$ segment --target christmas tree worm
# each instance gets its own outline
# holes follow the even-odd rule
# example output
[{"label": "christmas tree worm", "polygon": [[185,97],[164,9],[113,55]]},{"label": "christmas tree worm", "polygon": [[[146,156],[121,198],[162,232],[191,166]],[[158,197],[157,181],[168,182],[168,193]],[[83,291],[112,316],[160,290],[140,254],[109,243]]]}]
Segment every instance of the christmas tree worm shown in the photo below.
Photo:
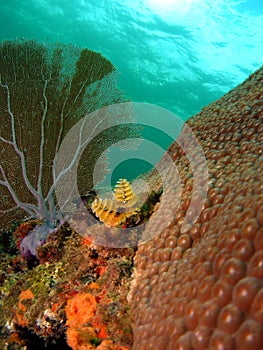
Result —
[{"label": "christmas tree worm", "polygon": [[[125,101],[123,95],[117,88],[117,72],[113,65],[100,54],[87,49],[81,49],[70,45],[56,44],[43,45],[35,41],[16,40],[2,42],[0,46],[0,183],[0,203],[1,229],[14,219],[33,217],[52,223],[59,219],[59,211],[56,204],[55,193],[57,183],[62,174],[55,174],[56,156],[63,138],[72,127],[76,123],[89,113],[102,107]],[[109,128],[90,143],[83,152],[79,167],[78,183],[83,193],[92,187],[92,170],[98,156],[108,145],[122,137],[128,137],[136,134],[135,130],[131,125],[122,127],[121,133],[115,128]],[[113,116],[102,115],[102,120],[88,120],[91,132],[102,122],[107,124],[107,119]],[[125,116],[116,115],[115,118],[125,118]],[[63,171],[70,171],[70,166]]]}]

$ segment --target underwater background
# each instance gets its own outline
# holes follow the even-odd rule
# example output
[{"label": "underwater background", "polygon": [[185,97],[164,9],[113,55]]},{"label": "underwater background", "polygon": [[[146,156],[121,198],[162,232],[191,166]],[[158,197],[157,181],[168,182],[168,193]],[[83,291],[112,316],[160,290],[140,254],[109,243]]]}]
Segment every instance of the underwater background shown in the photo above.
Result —
[{"label": "underwater background", "polygon": [[[146,0],[77,0],[67,1],[41,0],[37,1],[23,0],[19,2],[12,0],[6,1],[0,0],[1,40],[20,38],[35,39],[46,42],[56,42],[69,43],[82,47],[86,47],[100,52],[114,64],[120,73],[120,87],[132,101],[152,103],[166,108],[185,120],[213,101],[217,99],[243,81],[263,64],[263,2],[258,0]],[[114,184],[119,175],[133,178],[137,172],[125,174],[128,163],[124,162],[118,166],[112,180]],[[148,169],[150,164],[134,159],[130,159],[128,169],[140,169],[140,173]],[[159,135],[151,135],[157,139],[165,150],[173,140]]]}]

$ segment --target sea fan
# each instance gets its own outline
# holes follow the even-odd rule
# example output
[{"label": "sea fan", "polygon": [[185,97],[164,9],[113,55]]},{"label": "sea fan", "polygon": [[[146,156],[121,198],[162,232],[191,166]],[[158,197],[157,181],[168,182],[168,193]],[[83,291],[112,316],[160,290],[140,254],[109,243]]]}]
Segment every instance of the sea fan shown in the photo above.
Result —
[{"label": "sea fan", "polygon": [[[77,182],[83,195],[93,186],[92,171],[96,160],[103,150],[110,144],[125,137],[132,137],[135,129],[131,126],[122,128],[122,132],[114,128],[107,128],[108,122],[115,116],[105,113],[99,115],[99,120],[94,117],[90,113],[100,108],[124,101],[123,94],[117,89],[117,74],[113,65],[100,54],[86,49],[81,49],[73,46],[58,44],[46,45],[31,41],[19,40],[15,41],[4,41],[0,46],[0,71],[1,75],[0,88],[0,186],[1,198],[0,205],[1,227],[3,228],[14,219],[23,218],[37,218],[47,223],[48,227],[54,227],[61,221],[61,213],[56,203],[55,192],[61,178],[75,166],[75,160],[81,155]],[[91,135],[98,125],[103,123],[105,131],[93,139],[88,145],[84,143],[76,149],[76,152],[59,173],[56,172],[57,156],[64,137],[73,126],[83,118],[88,126]],[[117,114],[114,118],[126,119],[125,115],[121,117]]]}]

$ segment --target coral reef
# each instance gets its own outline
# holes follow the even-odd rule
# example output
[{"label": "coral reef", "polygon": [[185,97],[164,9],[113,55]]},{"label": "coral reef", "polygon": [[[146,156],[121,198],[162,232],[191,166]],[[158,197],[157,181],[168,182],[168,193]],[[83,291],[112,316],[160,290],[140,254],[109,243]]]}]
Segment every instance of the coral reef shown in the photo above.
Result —
[{"label": "coral reef", "polygon": [[[263,347],[263,104],[263,68],[253,74],[243,83],[215,102],[206,107],[187,122],[198,140],[205,154],[209,176],[207,195],[197,222],[190,222],[195,215],[193,206],[189,215],[189,230],[182,230],[182,226],[191,201],[195,202],[193,171],[188,156],[176,142],[170,146],[168,153],[174,160],[182,181],[181,202],[172,222],[157,236],[141,242],[137,248],[108,248],[96,244],[96,239],[81,236],[65,222],[52,232],[46,231],[43,240],[41,228],[43,221],[14,222],[13,226],[1,232],[0,241],[0,349],[6,349],[115,350],[200,350],[204,349],[219,350],[259,350]],[[158,229],[147,225],[147,219],[150,214],[154,215],[163,199],[161,179],[156,171],[141,176],[150,184],[152,192],[140,210],[143,228]],[[76,229],[82,225],[86,218],[83,207],[72,216]],[[94,199],[94,193],[90,192],[81,198],[89,210]],[[167,211],[171,210],[173,195],[164,204]],[[129,238],[136,242],[141,239],[141,235]],[[28,249],[30,257],[21,250],[21,246]],[[161,161],[166,167],[167,153]],[[9,181],[14,181],[11,168]],[[2,177],[1,184],[8,183]]]},{"label": "coral reef", "polygon": [[[234,350],[263,349],[263,341],[263,201],[263,68],[252,75],[243,83],[213,103],[191,118],[187,122],[198,140],[205,154],[209,175],[207,197],[198,220],[190,225],[188,231],[181,232],[181,227],[192,197],[194,180],[188,157],[176,141],[167,150],[173,159],[180,174],[183,188],[180,207],[175,215],[173,223],[152,240],[140,245],[136,254],[134,279],[129,297],[129,302],[133,312],[134,350],[191,350],[214,349]],[[147,180],[157,189],[162,185],[150,173]],[[168,211],[171,205],[171,201],[167,206]],[[160,162],[166,162],[164,157]]]},{"label": "coral reef", "polygon": [[[0,146],[1,150],[0,181],[1,200],[0,205],[1,250],[0,265],[0,289],[1,303],[0,324],[1,328],[0,347],[4,349],[11,347],[42,348],[51,347],[54,342],[59,349],[68,349],[65,338],[66,328],[72,329],[67,321],[66,307],[70,298],[79,293],[92,293],[97,302],[96,315],[98,324],[94,325],[94,343],[90,344],[90,338],[84,334],[87,344],[82,341],[83,347],[96,347],[117,349],[121,344],[129,346],[132,341],[132,335],[126,298],[132,267],[133,250],[113,250],[101,249],[88,240],[84,240],[66,224],[57,201],[59,192],[64,194],[65,187],[78,188],[78,193],[85,194],[93,187],[93,169],[100,154],[109,145],[125,137],[138,136],[138,129],[130,124],[115,126],[129,120],[130,115],[122,109],[122,113],[91,113],[104,107],[124,101],[124,96],[117,86],[117,75],[115,66],[100,54],[90,50],[62,44],[48,44],[24,40],[4,41],[0,44]],[[62,154],[60,172],[58,156],[64,137],[81,120],[80,132],[76,134],[80,139],[76,148],[66,146],[66,154]],[[61,185],[63,177],[71,171],[78,162],[78,175],[73,186],[72,182]],[[100,329],[104,329],[104,318],[107,318],[107,340]],[[113,276],[113,286],[109,285],[104,275],[109,279],[108,270]],[[63,199],[63,205],[69,201],[70,195]],[[94,288],[93,282],[97,284],[99,288]],[[101,158],[104,165],[106,160]]]},{"label": "coral reef", "polygon": [[[96,246],[90,241],[71,230],[65,223],[55,234],[51,234],[45,243],[39,247],[36,254],[37,258],[32,264],[17,251],[13,254],[1,255],[1,267],[0,290],[1,296],[0,311],[0,322],[2,333],[0,340],[0,347],[4,349],[13,346],[23,344],[27,349],[42,348],[72,349],[76,350],[87,349],[100,349],[127,350],[131,348],[132,340],[132,332],[127,297],[132,273],[134,249],[108,249]],[[18,233],[16,228],[16,238]]]}]

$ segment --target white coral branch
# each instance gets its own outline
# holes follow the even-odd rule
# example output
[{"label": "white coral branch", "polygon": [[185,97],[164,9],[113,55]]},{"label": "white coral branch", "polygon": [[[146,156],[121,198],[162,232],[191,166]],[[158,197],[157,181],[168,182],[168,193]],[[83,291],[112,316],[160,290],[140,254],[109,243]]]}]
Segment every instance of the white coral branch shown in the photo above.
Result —
[{"label": "white coral branch", "polygon": [[14,149],[18,156],[19,156],[22,169],[23,178],[27,187],[34,197],[38,199],[39,198],[39,194],[33,186],[30,181],[27,173],[26,162],[24,152],[19,149],[16,136],[15,123],[15,118],[13,113],[11,109],[11,102],[10,91],[8,85],[0,84],[0,86],[6,89],[7,93],[7,103],[8,113],[10,117],[11,121],[12,137],[12,141],[7,140],[1,137],[2,141],[3,141],[12,145]]},{"label": "white coral branch", "polygon": [[4,171],[3,167],[0,164],[0,170],[4,179],[4,181],[2,180],[1,179],[0,184],[6,187],[11,195],[13,199],[17,205],[17,207],[19,207],[25,210],[28,214],[33,215],[38,213],[38,207],[34,205],[29,203],[25,203],[19,200],[12,186],[8,180]]}]

